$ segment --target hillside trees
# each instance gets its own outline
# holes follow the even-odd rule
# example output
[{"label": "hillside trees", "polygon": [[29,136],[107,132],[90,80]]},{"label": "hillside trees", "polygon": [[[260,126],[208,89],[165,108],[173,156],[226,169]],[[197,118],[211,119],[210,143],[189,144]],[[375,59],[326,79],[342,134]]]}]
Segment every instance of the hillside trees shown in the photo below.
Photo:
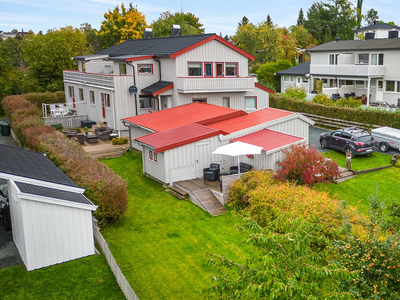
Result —
[{"label": "hillside trees", "polygon": [[185,35],[204,34],[204,28],[202,28],[203,24],[200,23],[198,18],[193,14],[191,13],[177,12],[173,13],[169,11],[164,11],[166,12],[161,13],[159,18],[151,25],[153,29],[153,37],[158,37],[171,36],[171,26],[174,24],[179,24],[181,28],[181,34]]}]

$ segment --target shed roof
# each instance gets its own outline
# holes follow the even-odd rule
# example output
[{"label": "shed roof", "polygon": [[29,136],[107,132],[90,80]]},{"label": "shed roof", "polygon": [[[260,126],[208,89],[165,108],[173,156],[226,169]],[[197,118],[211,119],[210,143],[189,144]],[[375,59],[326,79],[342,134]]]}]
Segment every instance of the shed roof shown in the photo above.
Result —
[{"label": "shed roof", "polygon": [[333,41],[328,43],[313,47],[306,51],[313,52],[339,51],[362,51],[385,50],[396,50],[400,49],[400,38],[394,38],[390,39],[380,39],[358,40],[345,40]]},{"label": "shed roof", "polygon": [[310,61],[309,61],[284,70],[277,72],[276,75],[293,75],[304,76],[310,73]]},{"label": "shed roof", "polygon": [[4,173],[39,180],[76,187],[78,186],[66,175],[58,168],[42,153],[5,145],[0,145],[0,173]]},{"label": "shed roof", "polygon": [[169,89],[173,88],[173,82],[165,81],[159,81],[157,82],[152,84],[142,89],[141,90],[142,93],[146,94],[150,94],[154,96],[156,96]]},{"label": "shed roof", "polygon": [[231,140],[233,143],[238,141],[258,146],[263,147],[263,150],[267,152],[281,148],[302,140],[304,140],[304,138],[291,135],[271,130],[267,129],[265,129]]}]

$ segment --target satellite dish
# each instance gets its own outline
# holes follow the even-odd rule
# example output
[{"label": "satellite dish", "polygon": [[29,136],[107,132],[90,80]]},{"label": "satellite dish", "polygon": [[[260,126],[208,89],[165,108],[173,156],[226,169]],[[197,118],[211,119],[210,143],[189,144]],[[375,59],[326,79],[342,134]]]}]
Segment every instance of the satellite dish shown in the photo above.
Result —
[{"label": "satellite dish", "polygon": [[133,95],[137,94],[137,90],[138,91],[136,86],[130,86],[129,88],[129,92],[132,96]]}]

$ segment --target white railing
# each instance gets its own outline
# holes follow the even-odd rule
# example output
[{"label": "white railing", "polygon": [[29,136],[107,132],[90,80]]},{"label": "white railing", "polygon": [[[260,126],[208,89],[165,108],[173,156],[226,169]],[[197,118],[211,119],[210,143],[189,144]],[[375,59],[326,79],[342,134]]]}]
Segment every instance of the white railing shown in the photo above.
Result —
[{"label": "white railing", "polygon": [[310,65],[310,74],[327,75],[338,76],[342,75],[351,76],[385,76],[385,66],[358,65]]},{"label": "white railing", "polygon": [[50,117],[44,117],[43,119],[45,123],[45,125],[47,125],[51,126],[52,125],[61,124],[64,129],[76,128],[80,128],[81,126],[81,121],[89,120],[87,115],[73,115],[75,116],[70,116]]},{"label": "white railing", "polygon": [[77,71],[63,71],[64,81],[78,82],[78,83],[95,85],[96,86],[101,86],[110,88],[114,88],[114,75],[98,74],[81,72]]},{"label": "white railing", "polygon": [[248,77],[244,78],[237,77],[233,78],[177,78],[176,85],[178,92],[183,92],[181,93],[196,91],[245,91],[254,89],[254,78]]}]

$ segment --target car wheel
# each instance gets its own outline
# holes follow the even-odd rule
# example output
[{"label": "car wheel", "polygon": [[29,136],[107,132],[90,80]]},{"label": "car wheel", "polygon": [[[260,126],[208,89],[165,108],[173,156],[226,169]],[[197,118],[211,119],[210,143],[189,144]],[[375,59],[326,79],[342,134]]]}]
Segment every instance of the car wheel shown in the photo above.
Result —
[{"label": "car wheel", "polygon": [[346,148],[345,150],[346,156],[349,152],[351,154],[351,158],[354,158],[355,154],[354,156],[354,153],[351,148]]},{"label": "car wheel", "polygon": [[327,144],[325,140],[321,140],[320,143],[322,149],[326,149],[327,148]]},{"label": "car wheel", "polygon": [[380,143],[379,147],[382,152],[387,152],[389,149],[388,145],[384,142]]}]

